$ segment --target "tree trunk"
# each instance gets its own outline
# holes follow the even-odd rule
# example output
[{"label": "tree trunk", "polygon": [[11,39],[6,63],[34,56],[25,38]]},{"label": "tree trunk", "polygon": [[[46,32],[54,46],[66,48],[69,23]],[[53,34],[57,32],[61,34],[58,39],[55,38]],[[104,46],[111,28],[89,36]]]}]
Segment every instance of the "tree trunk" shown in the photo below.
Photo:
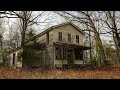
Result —
[{"label": "tree trunk", "polygon": [[117,49],[117,61],[120,65],[120,49]]},{"label": "tree trunk", "polygon": [[120,63],[120,50],[117,44],[116,39],[113,35],[113,40],[114,40],[117,53],[117,59],[116,64],[119,63]]},{"label": "tree trunk", "polygon": [[[108,12],[107,12],[112,23],[111,24],[111,28],[112,26],[111,30],[112,28],[113,38],[115,45],[117,53],[117,63],[120,63],[120,38],[118,30],[119,32],[119,30],[117,26],[116,19],[116,14],[114,10],[112,14],[109,10]],[[109,26],[110,28],[110,25]]]},{"label": "tree trunk", "polygon": [[[89,38],[90,46],[91,47],[92,47],[91,42],[91,34],[89,29]],[[90,48],[90,59],[90,60],[94,59],[92,57],[92,49]]]},{"label": "tree trunk", "polygon": [[100,40],[99,34],[96,34],[95,36],[96,46],[96,50],[98,57],[98,64],[100,64],[100,66],[105,64],[106,60],[105,53],[102,43],[101,38]]},{"label": "tree trunk", "polygon": [[[24,14],[24,18],[22,20],[23,25],[22,26],[22,36],[21,34],[22,38],[21,45],[23,49],[23,55],[24,53],[25,47],[24,49],[26,35],[27,27],[27,11],[23,12]],[[25,68],[26,70],[27,64],[25,60],[23,56],[23,66],[22,64],[23,68]]]}]

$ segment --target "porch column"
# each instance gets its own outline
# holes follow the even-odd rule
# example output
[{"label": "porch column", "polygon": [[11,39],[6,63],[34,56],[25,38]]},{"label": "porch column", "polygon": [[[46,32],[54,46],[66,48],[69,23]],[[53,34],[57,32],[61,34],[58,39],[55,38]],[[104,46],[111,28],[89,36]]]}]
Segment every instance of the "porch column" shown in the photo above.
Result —
[{"label": "porch column", "polygon": [[85,63],[85,59],[84,50],[82,49],[83,58],[82,56],[83,62],[83,66]]},{"label": "porch column", "polygon": [[55,68],[54,60],[55,62],[55,54],[56,56],[55,52],[56,53],[55,49],[55,45],[53,45],[53,64]]},{"label": "porch column", "polygon": [[62,66],[63,64],[63,47],[59,48],[61,49],[62,61]]},{"label": "porch column", "polygon": [[73,64],[75,62],[75,58],[74,49],[73,47]]},{"label": "porch column", "polygon": [[66,55],[67,65],[68,63],[67,52],[68,48],[66,48]]}]

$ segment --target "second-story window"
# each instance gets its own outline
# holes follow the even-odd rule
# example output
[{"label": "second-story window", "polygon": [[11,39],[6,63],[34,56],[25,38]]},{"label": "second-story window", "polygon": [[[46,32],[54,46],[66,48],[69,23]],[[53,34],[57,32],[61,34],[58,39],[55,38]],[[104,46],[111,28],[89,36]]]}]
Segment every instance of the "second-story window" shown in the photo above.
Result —
[{"label": "second-story window", "polygon": [[49,44],[49,32],[48,34],[47,32],[46,37],[47,44]]},{"label": "second-story window", "polygon": [[71,42],[71,34],[68,34],[68,41]]},{"label": "second-story window", "polygon": [[60,42],[61,40],[62,42],[62,32],[59,32],[58,38]]},{"label": "second-story window", "polygon": [[76,35],[76,43],[79,43],[79,35]]}]

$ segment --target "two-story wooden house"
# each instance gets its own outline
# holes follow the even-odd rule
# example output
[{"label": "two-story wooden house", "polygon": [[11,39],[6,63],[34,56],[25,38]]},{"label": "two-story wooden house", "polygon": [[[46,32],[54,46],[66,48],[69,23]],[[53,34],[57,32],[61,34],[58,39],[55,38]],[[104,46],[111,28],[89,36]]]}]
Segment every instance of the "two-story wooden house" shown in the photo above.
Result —
[{"label": "two-story wooden house", "polygon": [[[85,47],[84,41],[85,37],[85,33],[82,31],[75,25],[73,23],[67,22],[68,23],[64,23],[54,26],[53,26],[42,32],[34,37],[35,41],[41,43],[45,43],[46,47],[46,48],[42,53],[41,55],[45,55],[42,58],[42,63],[37,62],[40,64],[37,66],[42,65],[49,65],[53,67],[62,67],[64,65],[81,65],[85,64],[86,58],[87,57],[85,53],[85,51],[89,50],[91,48],[86,46]],[[10,54],[11,60],[10,64],[11,66],[16,65],[14,66],[20,65],[20,64],[16,64],[18,63],[17,57],[17,53],[23,49],[20,48],[16,50]],[[34,43],[34,40],[32,40],[28,42],[27,45]],[[21,63],[21,67],[22,65],[22,61]]]}]

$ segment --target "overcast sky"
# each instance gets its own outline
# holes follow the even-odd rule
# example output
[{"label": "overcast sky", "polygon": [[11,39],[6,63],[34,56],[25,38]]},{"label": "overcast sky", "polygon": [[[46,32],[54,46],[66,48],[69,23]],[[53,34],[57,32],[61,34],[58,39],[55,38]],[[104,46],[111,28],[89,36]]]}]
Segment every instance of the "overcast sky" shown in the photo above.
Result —
[{"label": "overcast sky", "polygon": [[[52,19],[47,22],[49,23],[44,23],[39,25],[35,25],[33,26],[36,31],[37,29],[38,34],[39,33],[43,31],[47,28],[52,27],[50,26],[56,25],[67,21],[62,17],[57,14],[54,13],[50,11],[49,11],[47,12],[41,17],[39,21],[42,22],[43,21],[48,17],[52,17]],[[7,37],[9,33],[8,23],[10,27],[12,25],[13,25],[15,21],[16,23],[16,19],[12,19],[14,18],[10,19],[9,20],[9,24],[8,22],[4,23],[7,25],[5,25],[6,29],[4,36],[5,39],[9,38]],[[107,41],[112,39],[108,36],[104,35],[100,37],[104,40],[108,40]],[[38,11],[35,11],[35,15],[37,12]],[[8,19],[5,20],[8,21]]]}]

